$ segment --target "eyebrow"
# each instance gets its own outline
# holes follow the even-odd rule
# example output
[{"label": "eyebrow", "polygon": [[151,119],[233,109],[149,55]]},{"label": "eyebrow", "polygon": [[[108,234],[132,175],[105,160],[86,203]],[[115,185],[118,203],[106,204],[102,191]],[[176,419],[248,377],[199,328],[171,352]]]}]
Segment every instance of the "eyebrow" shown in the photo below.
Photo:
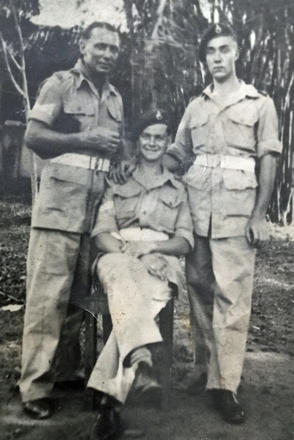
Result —
[{"label": "eyebrow", "polygon": [[215,48],[221,49],[226,48],[231,46],[228,44],[224,44],[218,47],[212,46],[207,45],[207,49],[217,49]]}]

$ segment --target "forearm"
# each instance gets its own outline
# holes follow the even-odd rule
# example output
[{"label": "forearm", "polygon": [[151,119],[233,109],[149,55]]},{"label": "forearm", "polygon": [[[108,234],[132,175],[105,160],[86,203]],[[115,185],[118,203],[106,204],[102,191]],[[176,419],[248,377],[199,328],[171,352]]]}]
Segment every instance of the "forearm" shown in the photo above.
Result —
[{"label": "forearm", "polygon": [[122,241],[117,239],[107,232],[103,233],[101,233],[97,235],[94,239],[95,244],[98,250],[99,250],[105,253],[112,253],[121,252],[121,250],[123,243]]},{"label": "forearm", "polygon": [[190,246],[188,242],[185,238],[181,237],[174,237],[170,239],[165,241],[158,241],[154,242],[154,248],[153,252],[163,253],[161,254],[176,256],[180,256],[188,254],[190,250]]},{"label": "forearm", "polygon": [[29,123],[25,138],[26,145],[38,155],[42,158],[51,158],[65,153],[76,152],[82,149],[83,147],[82,133],[72,133],[68,134],[57,132],[47,127],[43,124],[40,124],[34,121]]},{"label": "forearm", "polygon": [[252,216],[253,217],[261,219],[265,217],[271,197],[273,191],[276,173],[276,156],[271,154],[267,154],[260,159],[259,175],[258,179],[259,185],[257,192],[256,203],[253,211]]}]

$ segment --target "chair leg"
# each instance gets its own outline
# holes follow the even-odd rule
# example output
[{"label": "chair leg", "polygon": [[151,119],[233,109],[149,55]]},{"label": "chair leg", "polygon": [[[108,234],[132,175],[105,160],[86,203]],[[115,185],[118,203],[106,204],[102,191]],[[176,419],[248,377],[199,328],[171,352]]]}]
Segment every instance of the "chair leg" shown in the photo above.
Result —
[{"label": "chair leg", "polygon": [[[96,317],[89,313],[86,313],[85,322],[86,323],[85,328],[85,339],[86,337],[85,346],[85,371],[86,379],[88,379],[93,369],[96,362],[97,356],[97,322]],[[90,390],[89,395],[91,401],[91,405],[92,409],[96,409],[96,399],[95,390]]]},{"label": "chair leg", "polygon": [[103,335],[103,343],[105,344],[112,330],[112,322],[110,314],[103,314],[102,317]]},{"label": "chair leg", "polygon": [[160,312],[160,316],[159,323],[160,329],[164,342],[164,346],[163,353],[164,351],[162,366],[161,368],[162,370],[161,374],[163,391],[162,404],[162,409],[167,410],[169,406],[170,394],[172,382],[172,372],[173,350],[173,328],[174,306],[174,299],[171,299],[167,304],[165,308]]}]

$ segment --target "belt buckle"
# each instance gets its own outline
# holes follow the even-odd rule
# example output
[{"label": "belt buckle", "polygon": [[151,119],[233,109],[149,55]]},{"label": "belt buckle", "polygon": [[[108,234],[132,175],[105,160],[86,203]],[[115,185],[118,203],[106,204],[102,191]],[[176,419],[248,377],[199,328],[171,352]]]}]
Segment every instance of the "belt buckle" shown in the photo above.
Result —
[{"label": "belt buckle", "polygon": [[225,157],[224,155],[220,157],[220,167],[223,168],[227,168],[228,159],[226,155]]},{"label": "belt buckle", "polygon": [[106,164],[105,159],[100,157],[96,159],[95,167],[95,171],[106,171],[104,172],[108,171],[107,162]]}]

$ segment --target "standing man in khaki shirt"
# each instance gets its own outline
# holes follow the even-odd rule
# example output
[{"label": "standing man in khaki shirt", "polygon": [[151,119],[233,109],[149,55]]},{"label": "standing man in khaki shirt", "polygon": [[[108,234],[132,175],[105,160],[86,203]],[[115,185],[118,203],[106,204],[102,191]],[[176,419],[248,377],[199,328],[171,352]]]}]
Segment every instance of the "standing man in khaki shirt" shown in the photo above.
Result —
[{"label": "standing man in khaki shirt", "polygon": [[31,113],[26,135],[26,144],[39,156],[50,160],[44,169],[41,178],[40,188],[33,207],[32,226],[28,256],[27,295],[23,337],[22,370],[19,385],[25,411],[33,417],[40,419],[50,417],[52,413],[51,402],[48,398],[54,383],[53,365],[56,360],[56,353],[67,312],[77,266],[82,254],[82,263],[87,272],[89,240],[99,203],[104,193],[105,179],[114,156],[118,156],[122,139],[123,109],[121,96],[109,82],[108,77],[114,66],[119,53],[120,42],[117,30],[107,23],[95,22],[83,32],[80,42],[81,58],[71,70],[54,73],[43,85],[35,105]]},{"label": "standing man in khaki shirt", "polygon": [[276,157],[281,151],[281,145],[278,139],[278,123],[273,101],[267,96],[241,81],[236,76],[235,63],[239,55],[236,35],[229,26],[215,24],[205,33],[200,45],[200,60],[207,65],[213,81],[200,96],[192,101],[187,108],[178,129],[175,142],[168,151],[166,162],[170,169],[175,169],[195,156],[195,160],[185,176],[195,233],[195,248],[187,259],[186,271],[191,309],[191,317],[194,334],[196,367],[200,384],[206,385],[206,389],[211,390],[217,408],[228,423],[242,423],[246,415],[237,398],[237,392],[242,372],[250,314],[256,245],[267,238],[265,216],[273,189],[276,170]]}]

